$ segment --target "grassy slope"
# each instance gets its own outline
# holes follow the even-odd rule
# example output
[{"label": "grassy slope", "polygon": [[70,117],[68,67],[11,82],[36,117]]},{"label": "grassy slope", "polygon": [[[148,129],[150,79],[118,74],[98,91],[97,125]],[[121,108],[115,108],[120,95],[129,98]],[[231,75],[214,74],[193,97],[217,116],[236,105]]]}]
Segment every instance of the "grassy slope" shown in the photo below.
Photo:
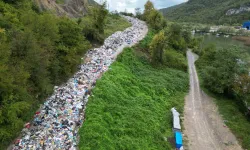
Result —
[{"label": "grassy slope", "polygon": [[138,56],[138,52],[134,53],[136,48],[126,48],[122,54],[118,58],[117,62],[112,64],[111,68],[97,83],[93,93],[89,100],[86,112],[86,119],[80,131],[80,150],[88,150],[109,149],[107,150],[118,149],[172,149],[170,144],[163,137],[173,137],[172,128],[172,117],[170,109],[174,106],[183,113],[184,100],[188,87],[188,74],[177,70],[167,68],[159,69],[153,68],[144,57]]},{"label": "grassy slope", "polygon": [[237,0],[239,1],[231,0],[190,0],[190,1],[171,7],[159,10],[165,15],[167,19],[174,21],[183,22],[196,22],[210,24],[225,24],[223,23],[233,24],[237,23],[238,24],[242,24],[243,21],[248,20],[249,20],[250,16],[249,12],[236,15],[228,16],[225,15],[227,11],[228,10],[232,8],[238,8],[242,5],[249,4],[249,0]]},{"label": "grassy slope", "polygon": [[112,34],[117,31],[122,31],[127,28],[131,26],[131,24],[125,19],[121,17],[114,15],[109,15],[107,18],[107,24],[106,24],[104,33],[105,37],[106,38]]}]

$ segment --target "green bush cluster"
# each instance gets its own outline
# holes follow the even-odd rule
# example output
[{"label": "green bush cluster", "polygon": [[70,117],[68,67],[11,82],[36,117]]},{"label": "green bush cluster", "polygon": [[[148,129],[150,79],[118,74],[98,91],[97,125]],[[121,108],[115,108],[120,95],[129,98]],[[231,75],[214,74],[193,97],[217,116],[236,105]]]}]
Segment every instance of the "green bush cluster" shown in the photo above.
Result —
[{"label": "green bush cluster", "polygon": [[[152,32],[150,32],[146,38],[142,41],[142,45],[144,49],[148,48],[148,53],[150,54],[152,63],[157,66],[161,65],[185,71],[187,71],[187,65],[185,55],[188,46],[191,46],[193,40],[195,40],[191,37],[191,33],[184,30],[177,24],[172,24],[165,28],[165,29],[154,35],[153,39],[152,36]],[[151,41],[148,40],[153,40]]]},{"label": "green bush cluster", "polygon": [[[199,54],[200,54],[200,58],[199,59],[196,63],[200,71],[202,79],[204,80],[204,86],[214,93],[221,94],[228,96],[237,96],[236,87],[237,86],[239,82],[243,82],[245,81],[240,81],[242,76],[247,75],[248,75],[248,62],[245,56],[249,56],[247,52],[248,51],[246,51],[240,47],[232,45],[227,47],[217,47],[217,46],[213,44],[208,44],[210,45],[205,46]],[[242,92],[242,96],[245,95]],[[247,83],[247,78],[246,81]]]},{"label": "green bush cluster", "polygon": [[110,70],[104,74],[102,78],[98,80],[95,88],[89,100],[86,111],[86,119],[79,133],[80,135],[80,141],[79,148],[82,150],[89,150],[108,149],[112,150],[139,149],[172,149],[171,145],[166,139],[173,136],[172,129],[172,115],[170,109],[175,106],[180,112],[183,112],[184,98],[188,88],[188,74],[178,70],[170,69],[166,67],[162,68],[153,68],[147,58],[138,54],[137,50],[140,50],[140,45],[133,48],[125,48],[123,53],[118,57],[117,62],[111,65]]}]

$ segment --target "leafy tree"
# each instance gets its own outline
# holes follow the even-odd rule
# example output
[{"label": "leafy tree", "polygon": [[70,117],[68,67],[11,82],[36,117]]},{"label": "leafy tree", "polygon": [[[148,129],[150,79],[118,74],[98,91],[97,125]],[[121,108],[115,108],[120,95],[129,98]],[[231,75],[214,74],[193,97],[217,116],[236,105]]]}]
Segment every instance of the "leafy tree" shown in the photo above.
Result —
[{"label": "leafy tree", "polygon": [[144,7],[145,7],[143,17],[144,19],[149,25],[151,27],[154,29],[159,31],[160,30],[166,25],[166,21],[165,21],[163,16],[160,12],[155,9],[153,3],[151,1],[147,1],[147,2]]},{"label": "leafy tree", "polygon": [[162,31],[160,32],[154,36],[154,37],[151,43],[150,44],[150,51],[152,58],[153,63],[157,64],[158,63],[163,63],[164,50],[166,45],[166,38],[164,32],[165,31]]},{"label": "leafy tree", "polygon": [[[229,49],[220,49],[216,51],[215,55],[211,57],[209,54],[205,57],[209,58],[213,58],[214,56],[214,60],[207,63],[210,63],[210,65],[206,66],[203,70],[204,85],[212,91],[216,93],[226,94],[227,95],[231,93],[233,88],[233,84],[235,80],[237,75],[243,74],[245,69],[245,65],[242,65],[239,61],[241,57],[240,56],[240,50],[236,47]],[[210,53],[210,54],[214,55],[211,53]]]},{"label": "leafy tree", "polygon": [[163,15],[160,13],[160,12],[156,10],[152,10],[150,14],[149,13],[148,22],[152,28],[156,30],[161,30],[164,26],[164,22],[165,24],[164,19]]},{"label": "leafy tree", "polygon": [[180,25],[176,24],[173,24],[171,25],[165,29],[166,34],[168,38],[167,37],[168,41],[168,45],[174,49],[180,51],[185,51],[187,47],[187,44],[185,40],[182,35],[182,29]]},{"label": "leafy tree", "polygon": [[90,40],[94,40],[99,42],[103,42],[104,38],[104,29],[105,23],[108,13],[108,12],[106,9],[106,3],[101,4],[103,5],[97,6],[91,6],[89,9],[89,13],[83,19],[81,25],[82,26],[84,35]]},{"label": "leafy tree", "polygon": [[149,22],[150,18],[151,17],[149,17],[152,11],[155,10],[153,3],[149,0],[148,0],[144,6],[144,11],[143,16],[145,21]]},{"label": "leafy tree", "polygon": [[138,19],[142,19],[142,15],[141,8],[135,8],[135,17],[140,18]]}]

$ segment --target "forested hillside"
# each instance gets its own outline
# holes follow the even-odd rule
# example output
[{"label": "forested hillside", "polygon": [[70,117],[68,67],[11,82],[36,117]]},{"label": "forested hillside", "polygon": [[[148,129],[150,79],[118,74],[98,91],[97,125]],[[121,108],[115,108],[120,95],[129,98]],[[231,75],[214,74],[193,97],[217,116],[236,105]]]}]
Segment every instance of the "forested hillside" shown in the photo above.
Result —
[{"label": "forested hillside", "polygon": [[[91,47],[90,43],[95,42],[102,43],[105,37],[118,30],[122,30],[131,25],[119,16],[109,14],[105,7],[105,4],[88,9],[88,14],[82,19],[70,19],[66,17],[58,17],[47,12],[41,12],[35,2],[28,0],[21,0],[17,1],[9,0],[0,1],[0,149],[4,149],[9,143],[9,142],[19,134],[25,122],[31,119],[34,112],[43,101],[52,93],[54,85],[59,85],[71,76],[77,70],[77,66],[81,63],[81,58],[86,51]],[[108,19],[118,23],[116,24],[111,24],[107,22]],[[88,27],[86,27],[84,22],[88,21]],[[101,19],[93,19],[98,15]],[[91,33],[88,32],[90,29]]]},{"label": "forested hillside", "polygon": [[243,21],[250,20],[249,6],[250,4],[249,0],[189,0],[188,2],[184,3],[171,7],[159,10],[164,14],[164,16],[168,19],[173,21],[184,22],[193,22],[211,24],[242,24]]}]

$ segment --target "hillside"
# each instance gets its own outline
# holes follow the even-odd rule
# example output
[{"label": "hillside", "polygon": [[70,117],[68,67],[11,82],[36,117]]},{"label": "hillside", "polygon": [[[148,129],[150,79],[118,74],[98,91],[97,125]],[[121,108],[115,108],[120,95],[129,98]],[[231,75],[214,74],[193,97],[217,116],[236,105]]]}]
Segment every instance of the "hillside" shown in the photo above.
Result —
[{"label": "hillside", "polygon": [[188,2],[177,5],[172,7],[166,8],[160,10],[164,15],[166,18],[172,21],[183,22],[196,22],[200,23],[219,24],[242,24],[243,21],[250,20],[250,4],[249,0],[236,0],[238,1],[232,0],[189,0]]},{"label": "hillside", "polygon": [[35,0],[35,1],[40,9],[41,10],[51,10],[56,12],[59,16],[66,15],[70,17],[79,17],[84,15],[87,11],[87,7],[90,5],[96,5],[97,3],[93,0]]}]

